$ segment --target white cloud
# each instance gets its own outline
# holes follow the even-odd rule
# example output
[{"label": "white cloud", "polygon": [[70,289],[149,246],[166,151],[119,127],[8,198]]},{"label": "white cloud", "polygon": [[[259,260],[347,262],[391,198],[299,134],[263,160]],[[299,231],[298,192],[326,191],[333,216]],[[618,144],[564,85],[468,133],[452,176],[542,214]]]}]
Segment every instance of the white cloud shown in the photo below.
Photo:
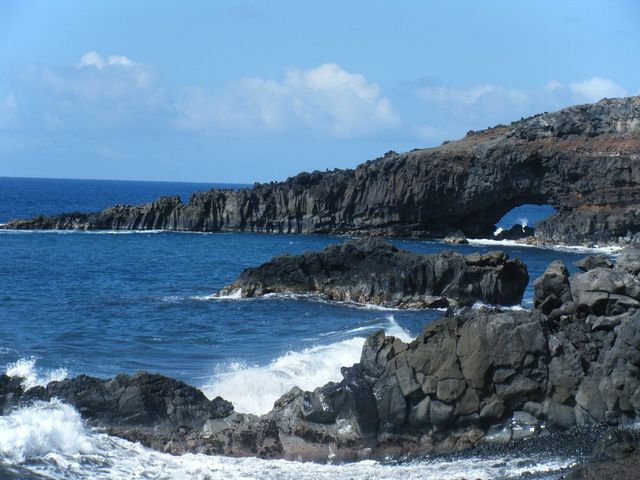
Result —
[{"label": "white cloud", "polygon": [[[606,97],[618,97],[627,95],[626,90],[610,79],[596,77],[566,84],[553,79],[540,87],[529,89],[519,89],[493,84],[481,84],[465,88],[457,88],[445,86],[432,86],[419,88],[415,92],[416,96],[422,100],[424,108],[422,114],[415,122],[417,126],[414,130],[419,137],[437,143],[445,139],[460,138],[468,129],[481,129],[501,123],[508,123],[514,120],[544,111],[554,111],[577,103],[594,102]],[[438,124],[438,129],[430,127]]]},{"label": "white cloud", "polygon": [[91,127],[96,121],[103,127],[130,127],[134,125],[169,124],[170,104],[163,90],[156,80],[154,73],[149,67],[132,61],[128,57],[120,55],[110,55],[106,58],[94,51],[84,53],[73,68],[46,68],[32,67],[27,74],[27,78],[47,96],[43,100],[45,113],[41,114],[44,127],[49,130],[58,130],[71,117],[73,123],[80,129]]},{"label": "white cloud", "polygon": [[332,135],[345,137],[370,133],[399,125],[399,119],[387,98],[382,97],[379,87],[367,81],[364,76],[348,72],[335,64],[325,64],[309,70],[289,69],[282,80],[278,81],[257,78],[243,79],[219,91],[211,91],[200,88],[186,89],[176,104],[179,115],[177,123],[181,128],[213,133],[229,132],[266,133],[293,131],[301,128]]},{"label": "white cloud", "polygon": [[107,60],[107,64],[111,66],[116,66],[131,67],[136,65],[135,63],[131,61],[128,57],[124,56],[116,55],[110,55]]},{"label": "white cloud", "polygon": [[618,84],[609,79],[599,77],[595,77],[584,81],[570,83],[569,88],[578,100],[589,102],[595,102],[605,98],[612,98],[623,97],[627,95],[626,90]]},{"label": "white cloud", "polygon": [[101,70],[109,66],[131,67],[137,65],[137,64],[131,61],[128,57],[121,55],[109,55],[106,60],[101,55],[94,51],[90,51],[83,54],[75,66],[78,68],[94,68]]},{"label": "white cloud", "polygon": [[22,122],[21,121],[20,110],[18,102],[14,94],[9,92],[5,97],[0,99],[0,129],[12,129],[20,127]]},{"label": "white cloud", "polygon": [[83,54],[77,64],[76,63],[77,68],[94,67],[100,70],[104,68],[105,62],[101,55],[94,51],[90,51]]}]

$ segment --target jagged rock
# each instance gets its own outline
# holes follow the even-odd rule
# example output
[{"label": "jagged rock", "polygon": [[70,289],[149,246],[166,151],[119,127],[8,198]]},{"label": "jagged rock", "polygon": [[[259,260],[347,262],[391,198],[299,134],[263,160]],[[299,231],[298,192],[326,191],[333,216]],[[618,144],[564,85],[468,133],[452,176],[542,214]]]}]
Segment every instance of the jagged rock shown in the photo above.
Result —
[{"label": "jagged rock", "polygon": [[120,375],[107,381],[83,375],[67,380],[50,382],[46,387],[35,387],[17,396],[7,397],[7,387],[15,389],[15,382],[0,382],[0,403],[5,403],[5,408],[17,406],[28,401],[58,398],[74,406],[91,425],[100,427],[112,434],[143,443],[148,446],[162,450],[169,447],[174,451],[186,451],[190,442],[189,432],[199,431],[208,420],[230,416],[234,410],[232,404],[220,398],[209,401],[202,392],[177,380],[162,376],[141,372],[132,376]]},{"label": "jagged rock", "polygon": [[160,229],[190,231],[244,231],[300,233],[348,233],[443,237],[458,230],[468,237],[491,236],[500,218],[514,207],[527,203],[552,205],[559,212],[534,227],[537,240],[554,243],[637,242],[640,225],[639,183],[640,169],[637,158],[640,147],[640,96],[619,99],[605,99],[595,104],[574,106],[557,112],[537,115],[514,123],[467,134],[465,138],[438,147],[385,156],[362,164],[353,170],[302,173],[283,182],[273,182],[239,190],[219,189],[193,194],[186,205],[177,197],[163,197],[152,203],[136,206],[116,206],[97,213],[75,213],[11,222],[6,228],[29,229]]},{"label": "jagged rock", "polygon": [[399,249],[392,245],[379,239],[367,238],[329,246],[318,252],[309,252],[297,256],[281,255],[258,267],[245,269],[236,281],[221,290],[220,296],[240,292],[241,297],[253,297],[271,293],[317,293],[334,300],[376,304],[395,307],[434,308],[452,304],[470,305],[478,301],[490,304],[510,305],[519,303],[528,281],[527,269],[518,259],[510,260],[506,254],[499,252],[464,256],[447,251],[431,255],[419,254]]},{"label": "jagged rock", "polygon": [[541,277],[537,278],[534,282],[534,308],[535,308],[548,315],[553,311],[572,300],[568,271],[565,266],[561,261],[553,261],[547,268]]},{"label": "jagged rock", "polygon": [[443,240],[444,243],[458,245],[467,244],[469,243],[466,237],[461,231],[457,231],[446,236]]},{"label": "jagged rock", "polygon": [[519,224],[516,224],[509,228],[510,229],[502,230],[496,234],[494,232],[493,238],[496,240],[518,240],[529,237],[533,236],[535,232],[534,229],[528,226],[524,226]]},{"label": "jagged rock", "polygon": [[[409,344],[379,332],[366,339],[359,363],[342,369],[343,379],[306,392],[296,387],[280,398],[268,414],[258,417],[234,412],[231,404],[219,398],[209,401],[197,390],[178,381],[144,373],[101,380],[83,376],[24,391],[19,380],[0,375],[0,404],[3,413],[23,403],[57,397],[75,406],[90,425],[98,426],[110,433],[171,453],[195,452],[230,455],[313,460],[379,458],[459,450],[483,443],[498,444],[532,437],[541,432],[608,425],[621,427],[638,421],[640,407],[640,310],[616,300],[614,304],[625,311],[611,316],[606,309],[595,308],[584,316],[583,286],[610,296],[628,294],[636,287],[634,275],[627,271],[628,259],[613,268],[596,268],[568,278],[578,310],[556,321],[538,310],[526,311],[464,308],[426,326],[418,337]],[[541,281],[541,291],[567,292],[561,265],[556,264],[542,276],[564,279],[558,283]],[[494,259],[478,256],[469,261],[474,265],[493,264]]]},{"label": "jagged rock", "polygon": [[634,275],[638,275],[640,272],[640,248],[634,248],[628,247],[623,250],[616,260],[616,268]]},{"label": "jagged rock", "polygon": [[589,255],[573,263],[577,267],[581,270],[585,272],[597,268],[612,268],[613,264],[606,256],[602,255]]},{"label": "jagged rock", "polygon": [[575,275],[571,279],[571,292],[574,303],[579,311],[601,315],[616,315],[624,312],[631,308],[636,308],[640,306],[640,280],[637,276],[620,269],[597,268]]}]

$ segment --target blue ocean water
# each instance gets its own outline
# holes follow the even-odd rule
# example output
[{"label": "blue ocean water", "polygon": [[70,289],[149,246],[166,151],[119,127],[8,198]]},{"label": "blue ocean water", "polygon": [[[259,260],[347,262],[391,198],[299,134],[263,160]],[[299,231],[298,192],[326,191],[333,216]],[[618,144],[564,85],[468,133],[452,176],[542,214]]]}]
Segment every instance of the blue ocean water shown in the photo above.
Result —
[{"label": "blue ocean water", "polygon": [[[400,311],[326,303],[315,298],[213,299],[210,295],[236,278],[244,268],[259,264],[281,253],[298,253],[345,240],[341,237],[326,235],[274,235],[245,233],[35,232],[0,231],[0,363],[11,373],[29,377],[33,385],[53,378],[84,373],[104,377],[143,370],[166,374],[202,388],[209,395],[220,395],[233,401],[238,410],[255,413],[267,412],[275,399],[295,385],[310,389],[339,378],[339,367],[357,362],[364,337],[381,328],[407,340],[419,333],[422,327],[442,315],[441,311]],[[116,203],[138,203],[151,200],[164,193],[185,195],[212,185],[147,182],[120,182],[0,178],[0,223],[8,219],[73,210],[93,211]],[[476,245],[450,246],[434,241],[392,240],[400,248],[429,253],[451,248],[464,253],[502,249],[527,263],[532,281],[553,261],[560,258],[573,270],[571,263],[587,254],[582,251],[561,251],[511,245]],[[530,205],[514,215],[516,220],[525,214],[530,222],[550,212]],[[523,303],[529,304],[532,296],[531,282]],[[0,423],[0,455],[3,447]]]}]

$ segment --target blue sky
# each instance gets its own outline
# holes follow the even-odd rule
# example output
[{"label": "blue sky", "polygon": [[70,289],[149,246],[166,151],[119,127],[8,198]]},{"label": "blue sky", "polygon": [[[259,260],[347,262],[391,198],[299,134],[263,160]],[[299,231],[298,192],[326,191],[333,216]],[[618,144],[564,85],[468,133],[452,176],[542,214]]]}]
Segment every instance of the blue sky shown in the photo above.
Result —
[{"label": "blue sky", "polygon": [[344,1],[112,1],[107,2],[6,0],[0,3],[0,176],[133,179],[247,183],[283,179],[302,170],[352,167],[391,149],[401,151],[433,145],[462,136],[465,132],[574,104],[640,93],[640,1]]}]

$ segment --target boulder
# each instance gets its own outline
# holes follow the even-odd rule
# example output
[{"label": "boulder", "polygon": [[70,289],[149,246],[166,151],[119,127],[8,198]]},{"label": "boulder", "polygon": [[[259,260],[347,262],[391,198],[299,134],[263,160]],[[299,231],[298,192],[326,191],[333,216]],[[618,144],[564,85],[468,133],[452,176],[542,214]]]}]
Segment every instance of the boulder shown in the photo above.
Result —
[{"label": "boulder", "polygon": [[572,300],[571,290],[569,280],[569,274],[567,269],[561,261],[555,261],[550,264],[542,275],[534,281],[534,307],[543,313],[548,315],[553,311]]},{"label": "boulder", "polygon": [[462,245],[467,244],[469,243],[466,237],[461,231],[457,231],[448,235],[443,239],[443,243],[457,245]]},{"label": "boulder", "polygon": [[591,270],[595,268],[612,268],[613,264],[606,256],[602,255],[589,255],[573,263],[577,267],[581,270],[585,272]]}]

